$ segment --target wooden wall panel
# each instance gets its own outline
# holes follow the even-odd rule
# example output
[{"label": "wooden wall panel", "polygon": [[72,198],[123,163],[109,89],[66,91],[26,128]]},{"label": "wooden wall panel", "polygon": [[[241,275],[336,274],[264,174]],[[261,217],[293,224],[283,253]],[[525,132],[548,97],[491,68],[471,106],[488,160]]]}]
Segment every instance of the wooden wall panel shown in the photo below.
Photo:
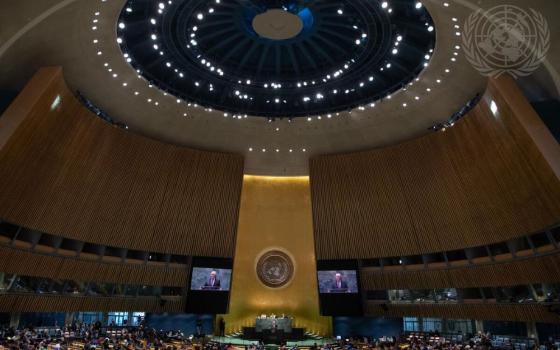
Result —
[{"label": "wooden wall panel", "polygon": [[560,252],[553,255],[507,262],[482,265],[475,265],[468,267],[460,267],[448,269],[407,271],[392,271],[374,272],[363,269],[360,275],[363,290],[406,289],[458,288],[487,287],[526,285],[536,283],[560,283]]},{"label": "wooden wall panel", "polygon": [[100,282],[126,284],[175,287],[187,287],[190,267],[186,265],[179,268],[152,266],[133,264],[106,263],[102,262],[75,258],[60,257],[38,254],[7,247],[0,246],[0,272],[29,276],[90,282]]},{"label": "wooden wall panel", "polygon": [[560,323],[560,315],[549,311],[548,307],[543,305],[519,304],[461,304],[457,305],[447,304],[415,305],[382,305],[370,302],[366,304],[366,315],[370,316],[397,317],[413,316],[424,317],[430,317],[450,319],[463,319],[486,320],[508,321],[531,322],[529,321],[548,323]]},{"label": "wooden wall panel", "polygon": [[[47,85],[40,101],[26,109],[9,110],[3,119],[18,113],[28,113],[27,117],[0,151],[0,219],[41,231],[89,242],[154,252],[201,256],[232,257],[234,253],[236,229],[243,176],[243,158],[238,155],[193,150],[162,143],[113,127],[96,117],[79,103],[66,86],[60,69],[48,68],[49,72],[56,77],[56,83]],[[50,107],[56,96],[61,96],[61,104],[53,111]],[[38,87],[28,85],[22,95]]]},{"label": "wooden wall panel", "polygon": [[[518,119],[516,113],[499,94],[501,84],[514,84],[508,79],[492,83],[498,87],[486,93],[482,102],[452,128],[388,148],[350,154],[318,156],[310,160],[315,239],[318,259],[343,259],[399,256],[451,250],[503,241],[552,226],[560,221],[560,182],[532,139]],[[491,99],[496,100],[500,109],[498,117],[493,115],[488,106]]]},{"label": "wooden wall panel", "polygon": [[121,311],[137,311],[154,312],[161,313],[166,312],[177,313],[184,312],[184,302],[182,298],[175,298],[162,303],[160,298],[152,297],[122,298],[106,298],[92,297],[33,295],[17,294],[19,295],[0,295],[0,312],[54,312],[93,311],[106,312],[118,310]]}]

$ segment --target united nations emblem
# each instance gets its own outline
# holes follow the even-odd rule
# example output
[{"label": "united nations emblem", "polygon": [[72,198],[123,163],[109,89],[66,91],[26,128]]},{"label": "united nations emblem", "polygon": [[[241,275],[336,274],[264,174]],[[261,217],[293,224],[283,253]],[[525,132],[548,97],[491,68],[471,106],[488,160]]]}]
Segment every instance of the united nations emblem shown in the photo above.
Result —
[{"label": "united nations emblem", "polygon": [[507,72],[516,78],[529,75],[537,69],[544,59],[550,47],[550,32],[547,21],[542,14],[532,9],[525,11],[518,7],[510,5],[500,5],[485,11],[480,10],[471,14],[465,22],[463,36],[463,45],[466,58],[482,75],[496,77]]},{"label": "united nations emblem", "polygon": [[291,258],[284,252],[277,250],[272,250],[263,254],[258,260],[256,268],[257,275],[260,281],[265,285],[272,288],[278,288],[284,286],[290,282],[293,277],[294,271],[294,265]]}]

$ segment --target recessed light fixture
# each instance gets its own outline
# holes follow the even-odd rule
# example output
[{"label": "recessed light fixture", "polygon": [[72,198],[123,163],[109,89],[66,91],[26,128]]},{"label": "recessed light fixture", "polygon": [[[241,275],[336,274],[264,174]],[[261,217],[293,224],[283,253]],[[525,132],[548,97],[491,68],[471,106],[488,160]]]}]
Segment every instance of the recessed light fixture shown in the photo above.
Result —
[{"label": "recessed light fixture", "polygon": [[494,115],[495,116],[497,115],[499,110],[497,105],[495,101],[493,100],[491,100],[490,107],[491,111]]},{"label": "recessed light fixture", "polygon": [[[265,96],[265,101],[278,110],[288,107],[292,104],[296,105],[301,103],[300,97],[306,104],[307,108],[314,111],[314,117],[307,117],[309,122],[313,119],[322,120],[320,113],[330,119],[333,114],[327,112],[337,112],[330,110],[321,111],[321,104],[326,104],[321,100],[328,100],[328,104],[336,107],[338,98],[348,100],[353,99],[357,96],[358,90],[362,94],[368,94],[375,89],[383,89],[384,79],[378,79],[373,85],[366,82],[374,82],[374,76],[370,75],[368,80],[357,81],[351,82],[351,86],[348,81],[341,79],[342,85],[337,89],[330,89],[321,91],[317,89],[320,85],[331,83],[331,80],[338,79],[346,73],[346,71],[353,73],[355,65],[359,68],[360,63],[355,58],[351,58],[337,67],[314,80],[302,82],[285,82],[288,90],[296,87],[306,91],[297,97],[297,102],[285,96],[289,90],[280,91],[276,92],[278,97]],[[192,77],[199,80],[190,83],[195,85],[199,94],[221,93],[224,86],[216,82],[203,79],[202,76],[194,76],[177,61],[173,59],[173,55],[163,52],[160,48],[165,46],[165,40],[158,27],[149,27],[147,37],[154,41],[152,46],[160,56],[166,56],[163,65],[173,71],[179,78]],[[203,36],[199,35],[199,28],[193,25],[193,22],[205,20],[209,21],[213,20],[213,16],[206,15],[218,12],[215,8],[207,6],[204,8],[193,9],[194,16],[190,18],[187,27],[188,42],[186,42],[187,49],[192,50],[201,66],[207,70],[221,76],[225,75],[225,69],[215,66],[216,63],[211,63],[201,50],[200,47],[205,47],[203,40]],[[274,82],[269,81],[265,82],[257,77],[253,77],[249,79],[238,74],[236,76],[232,74],[229,78],[235,77],[233,82],[237,81],[240,84],[252,85],[246,89],[269,89],[269,94],[273,90],[283,89],[282,83]],[[349,43],[365,47],[365,44],[368,37],[369,29],[366,24],[359,20],[350,22],[350,27],[356,31],[355,36],[349,38]],[[412,37],[406,46],[402,45],[403,35],[397,34],[390,43],[389,51],[391,55],[396,55],[402,52],[403,55],[407,55],[410,46],[415,44]],[[253,96],[236,90],[235,99],[240,103],[244,103],[243,108],[254,100],[258,102],[258,98],[264,96],[258,93]],[[162,17],[173,11],[172,1],[162,1],[157,4],[155,9]],[[129,37],[136,30],[131,26],[130,29],[117,38],[118,44],[122,44],[126,41],[128,47],[134,46]],[[124,9],[117,25],[119,29],[124,30],[129,21],[124,13],[129,13],[133,12],[130,6]],[[130,50],[131,57],[126,52],[123,56],[128,63],[132,62],[134,57],[134,65],[141,68],[142,60]],[[392,68],[393,63],[398,64],[387,59],[383,62],[381,67],[377,67],[370,74],[377,74],[378,69],[382,71]],[[350,114],[353,108],[360,110],[365,110],[365,106],[375,107],[375,101],[362,101],[362,105],[347,109]],[[189,103],[189,95],[187,94],[175,99],[178,104],[184,100],[189,107],[196,108],[199,106]],[[353,13],[351,9],[343,8],[338,8],[334,11],[340,15],[347,14],[350,19]],[[380,2],[381,7],[390,13],[394,11],[389,0]],[[153,86],[166,89],[165,85],[151,77],[149,87]],[[424,6],[422,1],[418,0],[411,3],[419,12],[424,11]],[[155,26],[159,23],[159,19],[147,16],[144,20],[149,24]],[[429,48],[429,54],[417,57],[421,60],[423,56],[427,62],[431,58],[431,53],[434,51],[428,47],[421,50],[426,53]],[[143,79],[148,82],[147,75],[138,70],[137,74],[138,78]],[[436,30],[425,20],[421,23],[426,25],[429,31]],[[247,118],[247,115],[237,114],[239,110],[233,117],[237,119]],[[402,86],[402,90],[406,91],[410,81],[406,81]],[[207,112],[213,111],[208,105],[204,104],[202,107]],[[394,4],[395,9],[400,9],[401,4],[397,3]],[[146,74],[153,73],[146,69],[142,69]],[[215,4],[220,4],[220,0],[215,0]],[[399,72],[401,68],[399,62],[399,69],[393,70]],[[94,39],[94,44],[98,43],[98,39]],[[407,103],[402,103],[403,107],[407,107]],[[360,48],[354,48],[358,51],[364,49]],[[342,90],[345,94],[337,94]],[[163,92],[163,96],[167,96],[167,92]],[[278,107],[282,106],[282,108],[278,108],[273,104],[278,104]],[[345,17],[338,20],[345,21]],[[122,85],[127,87],[127,82]],[[135,91],[135,96],[140,92]],[[228,97],[232,98],[231,92]],[[160,103],[156,102],[153,104],[157,105]],[[97,19],[93,19],[95,24]],[[100,50],[98,54],[102,55]],[[453,55],[457,56],[457,52]],[[312,85],[314,89],[310,89]],[[191,90],[195,90],[194,86]]]}]

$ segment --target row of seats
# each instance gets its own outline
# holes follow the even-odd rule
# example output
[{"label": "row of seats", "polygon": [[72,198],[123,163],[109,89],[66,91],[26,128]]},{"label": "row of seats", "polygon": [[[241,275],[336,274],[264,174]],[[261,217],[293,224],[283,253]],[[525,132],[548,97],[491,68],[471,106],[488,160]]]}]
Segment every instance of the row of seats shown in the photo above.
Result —
[{"label": "row of seats", "polygon": [[[554,229],[552,237],[548,242],[541,242],[537,244],[532,243],[532,246],[510,252],[496,254],[477,256],[471,258],[467,258],[468,254],[465,252],[469,249],[489,252],[486,246],[465,249],[464,258],[455,260],[451,259],[447,259],[447,261],[441,261],[444,259],[439,258],[440,261],[432,261],[428,258],[426,263],[407,263],[407,257],[391,258],[382,258],[372,264],[373,259],[369,259],[369,263],[364,264],[363,270],[371,272],[382,271],[393,271],[435,269],[443,269],[457,267],[463,267],[475,264],[489,264],[495,262],[505,262],[517,259],[530,257],[548,254],[560,251],[560,243],[558,240],[560,236],[560,226]],[[427,254],[428,256],[435,255],[442,256],[450,252],[443,252],[434,254]],[[511,241],[499,243],[499,244],[508,245]],[[529,240],[529,237],[523,237],[516,240],[524,239]],[[390,264],[385,264],[383,260],[388,260]],[[418,260],[418,256],[415,256],[416,260]]]},{"label": "row of seats", "polygon": [[[15,238],[10,238],[10,234],[1,234],[4,232],[0,232],[0,245],[8,246],[8,247],[31,251],[35,253],[70,258],[75,258],[94,261],[99,261],[107,263],[120,263],[135,264],[139,265],[146,264],[150,266],[155,266],[175,268],[185,268],[185,264],[182,263],[159,261],[152,260],[148,258],[144,260],[127,257],[123,258],[117,256],[107,255],[102,255],[85,252],[79,252],[76,250],[72,250],[40,244],[34,244],[28,241]],[[149,258],[151,253],[146,253]]]}]

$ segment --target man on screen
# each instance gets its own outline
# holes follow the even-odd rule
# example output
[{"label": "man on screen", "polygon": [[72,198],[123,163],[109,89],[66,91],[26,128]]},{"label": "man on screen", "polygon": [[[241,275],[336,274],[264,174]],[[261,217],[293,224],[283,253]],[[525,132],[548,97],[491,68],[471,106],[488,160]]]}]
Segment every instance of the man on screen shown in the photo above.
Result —
[{"label": "man on screen", "polygon": [[348,292],[348,286],[347,282],[344,281],[341,274],[336,272],[335,277],[333,283],[331,287],[331,292],[334,293],[343,293]]},{"label": "man on screen", "polygon": [[216,271],[212,271],[209,278],[206,282],[203,287],[203,289],[212,290],[217,290],[221,289],[220,281],[217,277],[217,273]]}]

